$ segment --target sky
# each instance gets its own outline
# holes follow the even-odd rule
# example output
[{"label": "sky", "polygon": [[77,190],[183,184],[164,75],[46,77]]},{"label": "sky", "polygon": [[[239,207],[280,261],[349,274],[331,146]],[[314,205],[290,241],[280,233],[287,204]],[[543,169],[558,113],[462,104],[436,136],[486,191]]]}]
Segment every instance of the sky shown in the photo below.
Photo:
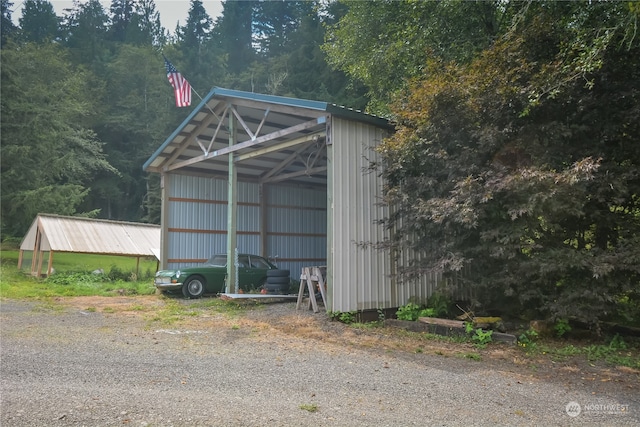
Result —
[{"label": "sky", "polygon": [[[178,20],[180,25],[184,25],[187,17],[190,6],[190,1],[186,0],[155,0],[156,9],[160,14],[161,22],[164,27],[172,33],[174,32]],[[203,5],[209,15],[214,21],[222,12],[222,1],[216,0],[202,0]],[[56,15],[61,16],[64,14],[64,10],[73,7],[73,0],[49,0],[53,6]],[[13,8],[12,17],[14,22],[18,23],[19,19],[22,15],[23,0],[11,0],[13,4]],[[111,3],[111,0],[100,0],[108,14]]]}]

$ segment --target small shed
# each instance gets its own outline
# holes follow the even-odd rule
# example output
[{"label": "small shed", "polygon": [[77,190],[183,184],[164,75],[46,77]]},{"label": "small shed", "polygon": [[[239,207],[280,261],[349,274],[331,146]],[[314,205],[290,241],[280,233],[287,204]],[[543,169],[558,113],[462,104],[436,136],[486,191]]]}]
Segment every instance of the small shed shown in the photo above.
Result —
[{"label": "small shed", "polygon": [[[258,254],[275,260],[280,268],[291,270],[291,278],[298,279],[305,267],[326,266],[327,311],[340,312],[375,310],[399,307],[413,297],[426,297],[436,288],[438,278],[425,278],[409,283],[397,283],[392,276],[398,258],[376,248],[376,243],[383,241],[387,235],[380,221],[386,216],[386,208],[382,202],[382,183],[378,173],[370,167],[377,157],[375,148],[395,129],[386,119],[325,102],[254,93],[216,87],[212,89],[144,164],[143,170],[160,174],[162,197],[161,228],[161,267],[176,269],[201,263],[215,253],[227,253],[229,260],[238,252]],[[232,293],[235,272],[230,262],[227,273]]]},{"label": "small shed", "polygon": [[32,252],[31,265],[31,273],[35,276],[40,276],[45,258],[48,254],[47,269],[47,276],[52,272],[54,253],[59,252],[82,253],[136,257],[138,270],[140,257],[154,257],[159,259],[160,237],[160,226],[148,224],[54,215],[50,214],[39,214],[35,219],[20,245],[18,267],[22,268],[25,252]]}]

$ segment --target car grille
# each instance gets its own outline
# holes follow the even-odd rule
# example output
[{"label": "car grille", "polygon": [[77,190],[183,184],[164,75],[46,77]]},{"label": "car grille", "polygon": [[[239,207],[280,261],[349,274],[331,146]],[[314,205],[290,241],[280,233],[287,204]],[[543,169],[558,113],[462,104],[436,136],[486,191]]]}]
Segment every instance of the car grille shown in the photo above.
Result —
[{"label": "car grille", "polygon": [[158,277],[160,278],[155,278],[155,283],[158,284],[168,284],[172,283],[172,281],[170,277]]}]

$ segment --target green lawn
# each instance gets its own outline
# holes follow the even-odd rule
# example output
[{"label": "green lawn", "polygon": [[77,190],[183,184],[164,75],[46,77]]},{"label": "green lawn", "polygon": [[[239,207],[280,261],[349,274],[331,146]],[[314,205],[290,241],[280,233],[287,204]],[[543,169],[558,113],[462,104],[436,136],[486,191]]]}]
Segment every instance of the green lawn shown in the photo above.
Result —
[{"label": "green lawn", "polygon": [[[115,295],[152,294],[156,292],[153,283],[153,276],[156,270],[157,263],[155,259],[141,258],[138,272],[136,272],[137,258],[130,257],[64,253],[54,253],[53,266],[55,273],[48,278],[36,278],[31,276],[30,271],[31,259],[23,261],[22,271],[17,268],[19,250],[2,250],[0,254],[0,298],[37,298],[59,296],[78,296],[99,295],[106,296]],[[102,270],[104,274],[92,274],[96,270]]]}]

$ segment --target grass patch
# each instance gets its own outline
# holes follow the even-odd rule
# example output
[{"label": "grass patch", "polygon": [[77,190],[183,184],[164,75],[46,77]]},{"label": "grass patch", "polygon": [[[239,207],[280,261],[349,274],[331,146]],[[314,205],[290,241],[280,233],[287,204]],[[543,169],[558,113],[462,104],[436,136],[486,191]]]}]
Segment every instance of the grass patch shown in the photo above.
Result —
[{"label": "grass patch", "polygon": [[189,316],[193,316],[198,314],[191,307],[183,305],[177,300],[165,297],[165,304],[160,308],[154,311],[151,317],[148,318],[148,322],[151,323],[158,322],[166,325],[170,325],[178,322]]},{"label": "grass patch", "polygon": [[640,369],[640,340],[629,338],[626,340],[619,335],[616,335],[606,340],[596,343],[585,343],[577,342],[569,344],[562,342],[550,340],[544,341],[535,341],[531,340],[524,345],[520,343],[519,346],[524,350],[527,355],[534,356],[546,355],[554,361],[564,361],[574,358],[584,358],[590,362],[603,362],[610,365],[617,366],[623,366],[635,369]]},{"label": "grass patch", "polygon": [[[160,323],[166,325],[174,324],[190,317],[195,317],[205,313],[209,313],[213,312],[223,314],[227,316],[233,317],[246,311],[248,307],[244,304],[239,304],[235,301],[225,301],[218,298],[205,298],[195,301],[186,301],[178,298],[163,296],[164,303],[162,307],[154,310],[146,320],[150,323]],[[233,328],[237,330],[240,326]]]},{"label": "grass patch", "polygon": [[318,411],[318,407],[317,404],[302,404],[298,407],[302,410],[304,410],[312,413]]},{"label": "grass patch", "polygon": [[480,361],[482,360],[482,356],[478,353],[474,352],[466,352],[468,353],[463,353],[459,355],[459,357],[467,359],[475,360],[476,361]]},{"label": "grass patch", "polygon": [[[63,273],[83,271],[88,272],[96,270],[102,270],[106,273],[112,272],[120,272],[125,278],[142,279],[148,279],[154,276],[157,266],[157,261],[153,258],[140,258],[139,268],[136,272],[137,259],[133,257],[102,255],[56,252],[53,261],[53,267],[56,273]],[[0,252],[0,258],[2,265],[15,265],[17,270],[19,254],[19,250],[4,250]],[[31,263],[31,258],[24,258],[22,268],[29,274]],[[46,273],[46,265],[43,265],[43,269],[42,273]],[[48,256],[45,252],[45,260]]]},{"label": "grass patch", "polygon": [[[62,262],[66,259],[77,254],[56,254],[56,260],[61,257],[60,264],[70,269],[61,269],[47,278],[35,278],[28,272],[22,271],[17,268],[17,251],[1,251],[0,256],[0,294],[1,298],[20,299],[33,299],[57,297],[90,296],[141,295],[155,294],[155,288],[151,277],[138,280],[134,270],[128,271],[119,268],[132,260],[123,261],[120,257],[90,255],[78,255],[81,259],[74,263]],[[115,260],[121,262],[103,273],[94,275],[91,271],[97,270]],[[78,267],[77,262],[81,262],[86,270],[71,270]],[[135,269],[135,260],[133,260],[133,269]],[[155,261],[153,263],[155,272]]]}]

